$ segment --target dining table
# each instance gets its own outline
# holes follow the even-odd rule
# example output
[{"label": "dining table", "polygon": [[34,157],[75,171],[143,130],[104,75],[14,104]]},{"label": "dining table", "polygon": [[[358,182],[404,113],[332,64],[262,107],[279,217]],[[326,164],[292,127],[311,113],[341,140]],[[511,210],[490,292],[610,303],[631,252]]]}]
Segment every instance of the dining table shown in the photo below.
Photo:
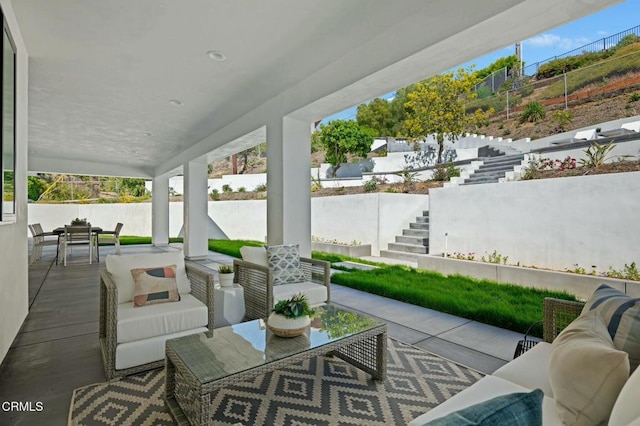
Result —
[{"label": "dining table", "polygon": [[[99,236],[103,231],[102,227],[91,226],[91,234],[96,237],[96,256],[98,263],[100,258],[99,253],[99,247],[98,240]],[[58,236],[58,244],[56,250],[56,264],[58,264],[59,252],[60,238],[65,232],[65,227],[64,226],[58,227],[51,231]]]}]

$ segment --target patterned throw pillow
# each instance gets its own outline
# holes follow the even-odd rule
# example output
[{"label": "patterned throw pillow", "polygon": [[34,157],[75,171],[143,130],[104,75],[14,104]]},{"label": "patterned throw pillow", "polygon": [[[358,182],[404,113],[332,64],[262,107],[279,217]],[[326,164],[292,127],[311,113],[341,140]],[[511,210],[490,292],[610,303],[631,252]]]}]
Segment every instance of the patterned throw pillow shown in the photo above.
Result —
[{"label": "patterned throw pillow", "polygon": [[169,266],[133,269],[131,271],[134,281],[134,307],[139,307],[159,303],[179,301],[180,297],[177,286],[176,275],[176,265]]},{"label": "patterned throw pillow", "polygon": [[272,271],[273,277],[273,285],[296,283],[305,281],[305,276],[301,268],[299,249],[299,245],[284,245],[267,247],[267,254],[269,265]]},{"label": "patterned throw pillow", "polygon": [[594,309],[602,319],[607,327],[615,348],[624,351],[628,353],[632,372],[637,368],[640,363],[640,298],[633,298],[607,285],[603,284],[597,288],[592,296],[583,308],[583,314]]}]

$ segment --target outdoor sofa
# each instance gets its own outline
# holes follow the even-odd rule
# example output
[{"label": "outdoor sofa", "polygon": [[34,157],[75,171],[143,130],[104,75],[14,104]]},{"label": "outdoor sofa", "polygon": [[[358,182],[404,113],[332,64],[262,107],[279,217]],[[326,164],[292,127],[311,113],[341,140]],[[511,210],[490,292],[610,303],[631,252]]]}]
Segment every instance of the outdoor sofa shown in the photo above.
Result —
[{"label": "outdoor sofa", "polygon": [[[100,303],[99,336],[105,374],[108,380],[164,366],[165,340],[213,330],[214,318],[214,276],[209,269],[190,262],[185,264],[183,251],[172,252],[128,255],[108,255],[105,262],[107,268],[100,273]],[[170,303],[158,303],[157,300],[144,301],[142,306],[135,307],[134,299],[147,296],[134,296],[134,279],[132,271],[147,270],[168,270],[170,275],[174,275],[177,292],[166,292],[166,294],[177,294]]]},{"label": "outdoor sofa", "polygon": [[[587,425],[606,424],[613,426],[640,425],[640,405],[637,400],[640,393],[640,370],[637,366],[640,359],[640,299],[635,299],[602,284],[586,304],[550,298],[544,300],[544,340],[525,353],[433,409],[410,422],[410,426],[426,425],[491,424],[515,424],[512,416],[517,416],[521,424],[533,425],[540,424],[536,416],[542,415],[542,425]],[[473,420],[478,423],[466,423],[461,419]]]}]

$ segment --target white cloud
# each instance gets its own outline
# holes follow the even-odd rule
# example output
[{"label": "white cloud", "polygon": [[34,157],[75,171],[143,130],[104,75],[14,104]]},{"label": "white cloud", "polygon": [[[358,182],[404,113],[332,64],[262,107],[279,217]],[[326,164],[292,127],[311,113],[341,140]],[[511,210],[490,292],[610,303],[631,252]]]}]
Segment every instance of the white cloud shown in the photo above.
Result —
[{"label": "white cloud", "polygon": [[530,47],[547,48],[552,48],[567,51],[580,47],[591,42],[590,38],[584,37],[572,37],[574,38],[563,37],[553,34],[546,33],[530,38],[526,42]]},{"label": "white cloud", "polygon": [[598,35],[604,37],[608,36],[609,34],[609,32],[604,30],[601,30],[597,32]]}]

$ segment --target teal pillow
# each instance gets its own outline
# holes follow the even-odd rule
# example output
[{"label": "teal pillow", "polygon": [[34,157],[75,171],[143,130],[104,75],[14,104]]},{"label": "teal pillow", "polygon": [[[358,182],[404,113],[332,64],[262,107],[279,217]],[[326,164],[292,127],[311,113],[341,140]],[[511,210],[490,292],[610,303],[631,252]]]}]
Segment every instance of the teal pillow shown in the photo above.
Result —
[{"label": "teal pillow", "polygon": [[428,425],[441,426],[469,426],[473,425],[518,426],[531,426],[542,425],[542,407],[543,393],[539,388],[529,393],[515,393],[499,396],[465,408],[429,422]]}]

